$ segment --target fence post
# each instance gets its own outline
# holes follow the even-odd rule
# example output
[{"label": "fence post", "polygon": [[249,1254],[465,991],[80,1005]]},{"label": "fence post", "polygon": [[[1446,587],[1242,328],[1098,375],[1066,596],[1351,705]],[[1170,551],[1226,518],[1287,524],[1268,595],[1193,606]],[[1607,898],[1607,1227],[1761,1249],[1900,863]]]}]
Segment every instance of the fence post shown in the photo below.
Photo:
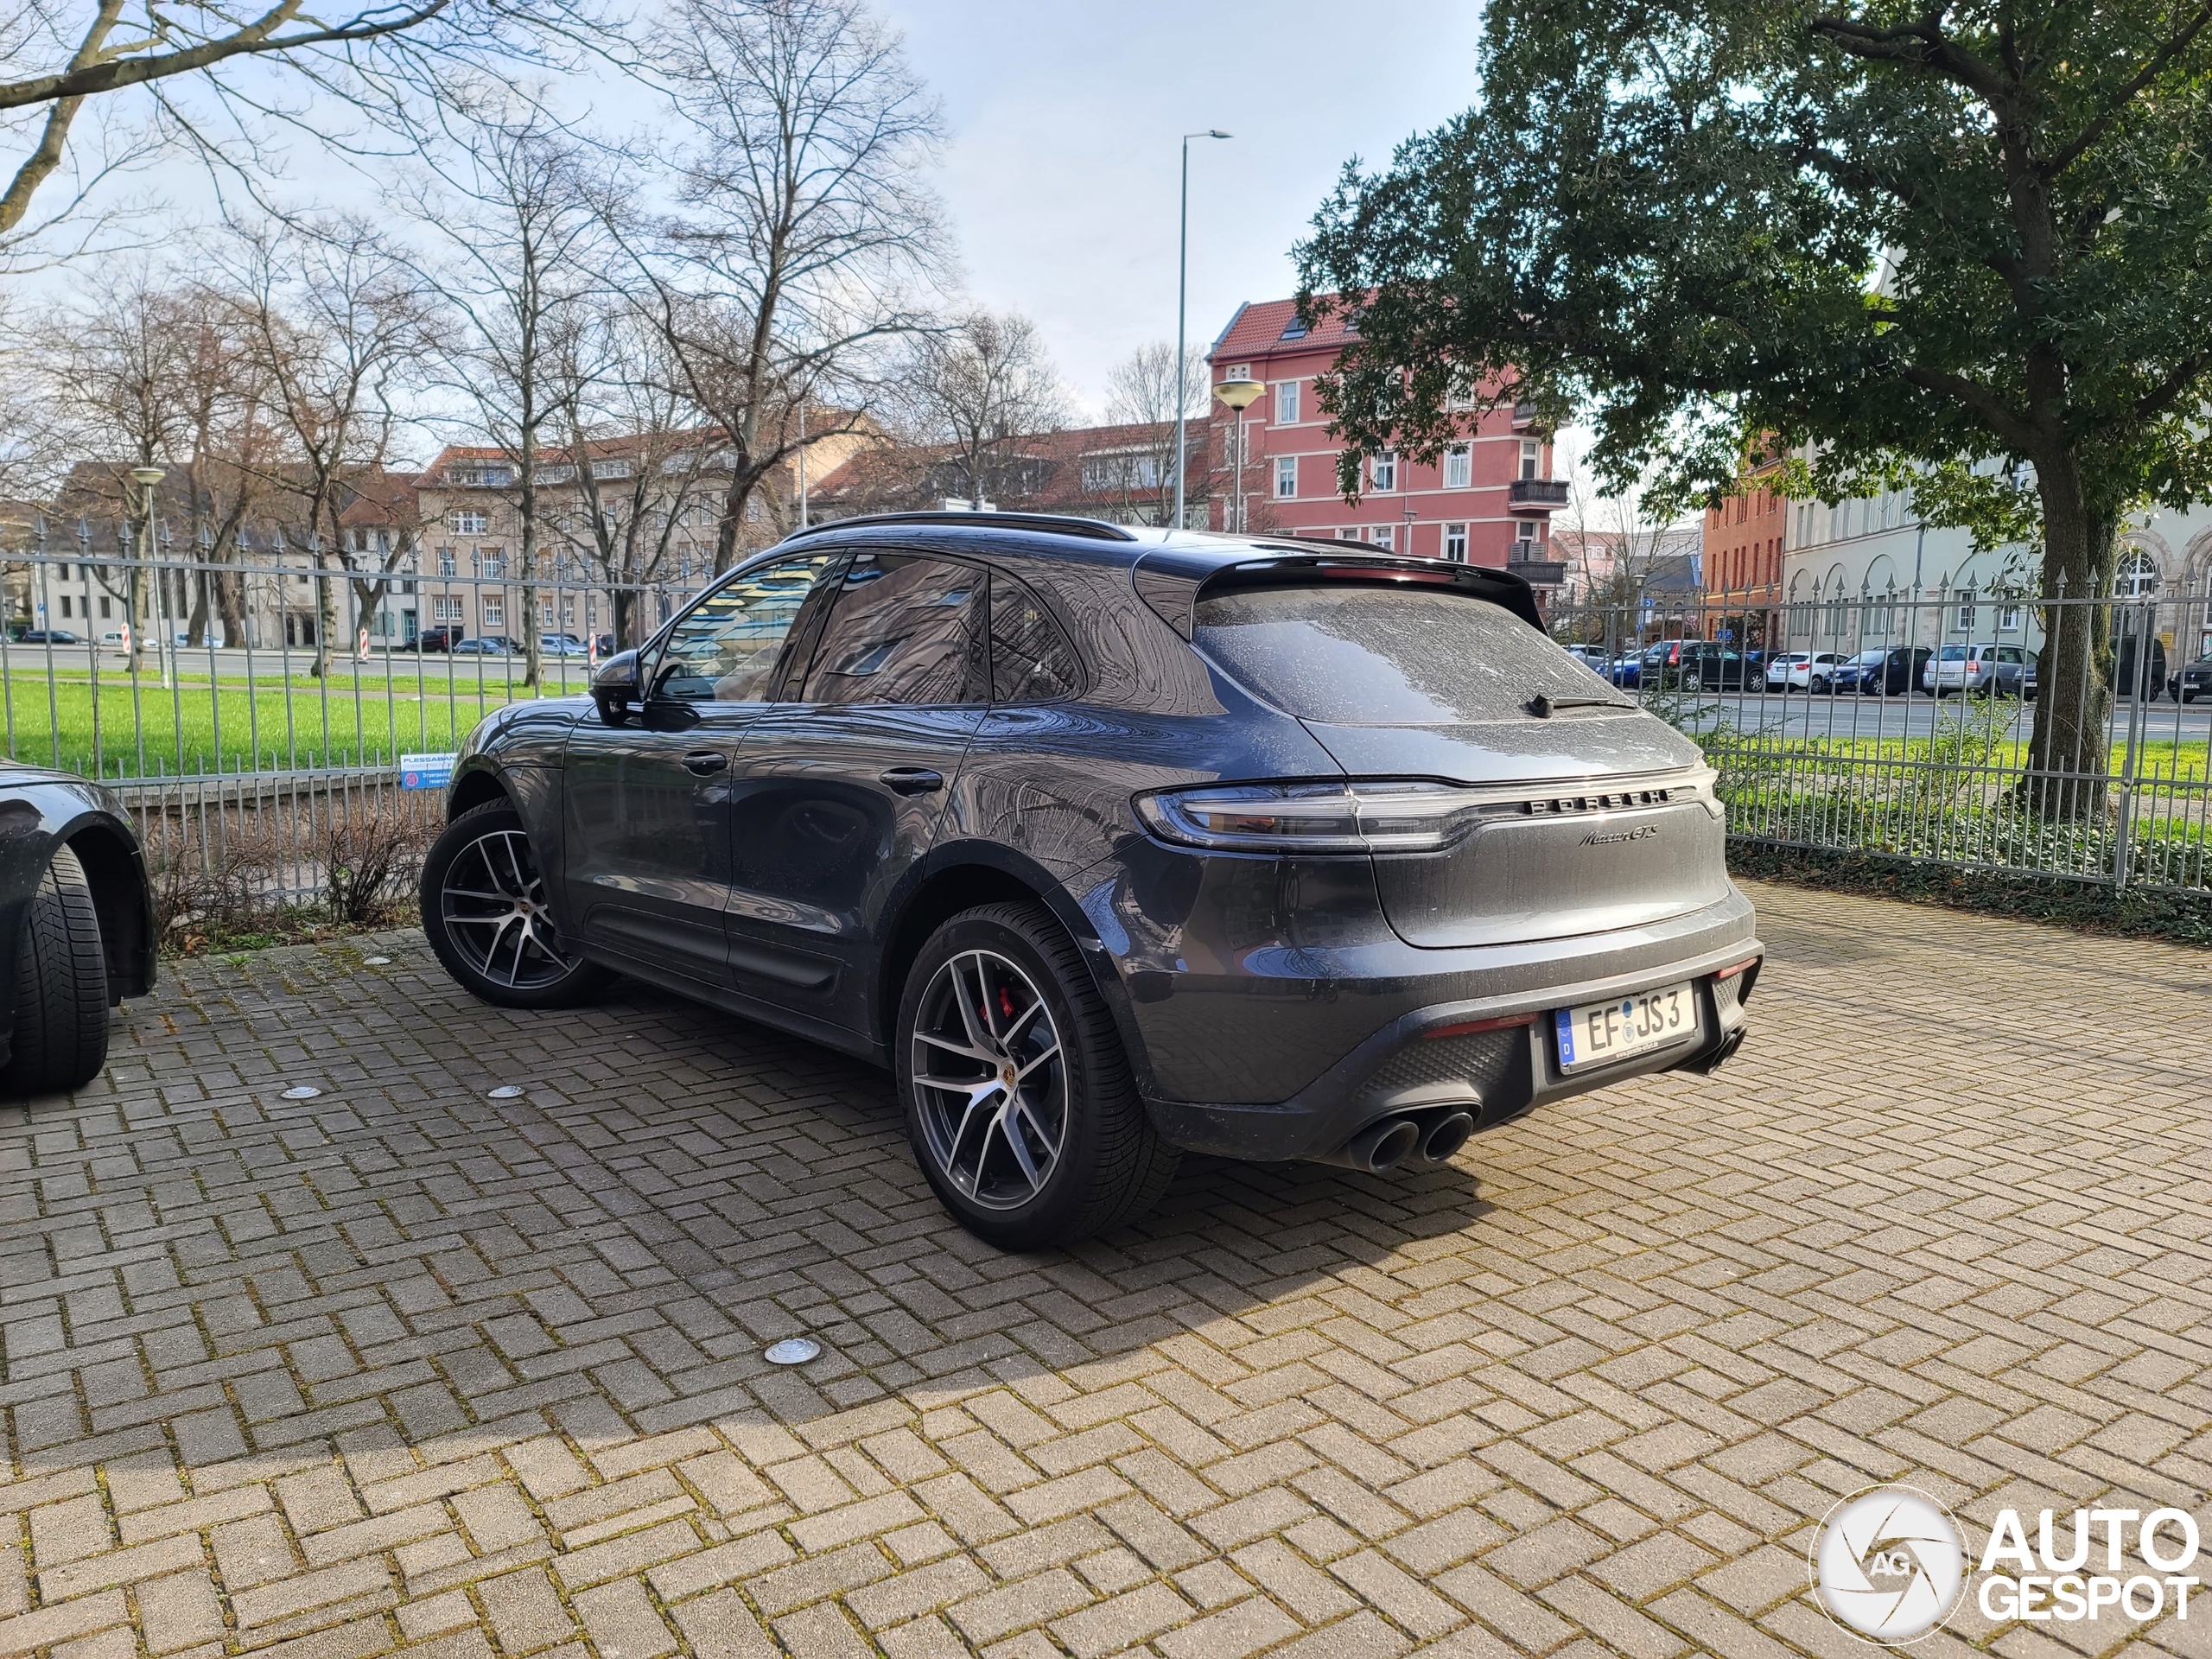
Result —
[{"label": "fence post", "polygon": [[[2113,875],[2115,893],[2125,891],[2130,877],[2135,790],[2139,767],[2143,683],[2152,671],[2155,617],[2148,606],[2136,606],[2129,618],[2127,659],[2130,666],[2127,688],[2128,720],[2126,746],[2120,780]],[[2104,739],[2107,767],[2109,764],[2109,738]]]}]

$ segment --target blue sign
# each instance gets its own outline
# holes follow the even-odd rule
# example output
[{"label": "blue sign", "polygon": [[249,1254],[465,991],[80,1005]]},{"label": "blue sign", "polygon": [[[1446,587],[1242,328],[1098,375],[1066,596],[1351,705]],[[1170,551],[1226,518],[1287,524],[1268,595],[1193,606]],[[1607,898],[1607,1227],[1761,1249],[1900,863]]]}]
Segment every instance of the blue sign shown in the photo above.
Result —
[{"label": "blue sign", "polygon": [[406,754],[400,758],[402,787],[407,789],[443,789],[450,783],[455,754],[448,753]]}]

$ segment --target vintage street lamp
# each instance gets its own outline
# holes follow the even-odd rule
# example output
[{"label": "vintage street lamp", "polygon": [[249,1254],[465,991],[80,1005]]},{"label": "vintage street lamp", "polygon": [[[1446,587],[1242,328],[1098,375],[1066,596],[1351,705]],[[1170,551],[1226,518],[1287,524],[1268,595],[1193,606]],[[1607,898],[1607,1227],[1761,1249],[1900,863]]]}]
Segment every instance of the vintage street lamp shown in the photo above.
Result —
[{"label": "vintage street lamp", "polygon": [[1236,412],[1235,475],[1236,493],[1232,502],[1234,523],[1224,523],[1224,530],[1240,533],[1245,530],[1248,518],[1243,481],[1246,449],[1246,411],[1264,392],[1263,384],[1252,379],[1234,379],[1217,384],[1213,389],[1215,398]]}]

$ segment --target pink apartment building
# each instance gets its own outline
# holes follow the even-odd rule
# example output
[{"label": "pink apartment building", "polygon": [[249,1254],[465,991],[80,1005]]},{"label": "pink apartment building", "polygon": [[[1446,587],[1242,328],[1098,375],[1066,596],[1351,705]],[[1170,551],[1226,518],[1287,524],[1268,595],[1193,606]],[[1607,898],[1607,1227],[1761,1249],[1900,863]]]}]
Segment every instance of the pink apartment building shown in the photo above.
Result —
[{"label": "pink apartment building", "polygon": [[[1548,518],[1567,503],[1567,485],[1551,480],[1552,448],[1548,438],[1533,431],[1525,410],[1468,416],[1467,439],[1433,464],[1417,464],[1388,451],[1364,460],[1360,499],[1349,504],[1339,493],[1336,468],[1342,446],[1330,437],[1313,385],[1351,337],[1340,315],[1309,333],[1300,327],[1292,300],[1244,302],[1208,354],[1213,383],[1245,378],[1264,383],[1267,393],[1246,411],[1243,493],[1248,529],[1364,542],[1419,556],[1512,567],[1545,593],[1557,587],[1565,569],[1551,555]],[[1209,511],[1211,528],[1232,528],[1236,418],[1217,403],[1214,410],[1217,496]]]}]

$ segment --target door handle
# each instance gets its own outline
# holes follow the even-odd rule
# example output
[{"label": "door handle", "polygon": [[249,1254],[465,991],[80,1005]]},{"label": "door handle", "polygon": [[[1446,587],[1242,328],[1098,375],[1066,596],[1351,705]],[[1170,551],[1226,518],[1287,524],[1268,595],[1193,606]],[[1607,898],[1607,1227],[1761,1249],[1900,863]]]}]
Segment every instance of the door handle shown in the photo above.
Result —
[{"label": "door handle", "polygon": [[943,787],[944,779],[938,771],[917,767],[894,767],[881,772],[880,781],[893,791],[906,796],[936,791]]},{"label": "door handle", "polygon": [[694,751],[684,756],[683,765],[687,770],[696,775],[704,776],[725,770],[729,763],[728,755],[719,751]]}]

